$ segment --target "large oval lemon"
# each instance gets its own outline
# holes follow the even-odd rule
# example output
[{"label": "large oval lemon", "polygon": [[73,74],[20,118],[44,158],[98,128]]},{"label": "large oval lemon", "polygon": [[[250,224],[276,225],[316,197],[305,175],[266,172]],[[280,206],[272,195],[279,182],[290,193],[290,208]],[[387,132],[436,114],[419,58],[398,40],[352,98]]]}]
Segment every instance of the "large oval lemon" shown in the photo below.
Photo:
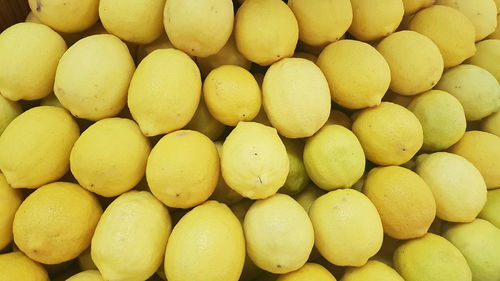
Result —
[{"label": "large oval lemon", "polygon": [[65,110],[61,108],[49,106],[39,106],[26,111],[13,120],[0,137],[0,169],[5,176],[9,185],[15,188],[36,188],[47,183],[52,182],[62,177],[67,171],[69,167],[69,159],[71,150],[75,142],[79,136],[79,129],[77,124],[70,114]]},{"label": "large oval lemon", "polygon": [[106,209],[98,223],[92,238],[91,255],[94,262],[105,280],[144,280],[150,277],[161,265],[167,241],[171,231],[171,222],[169,214],[165,206],[150,193],[146,191],[131,191],[121,195],[110,204]]},{"label": "large oval lemon", "polygon": [[307,281],[311,280],[320,281],[336,281],[335,277],[325,268],[319,264],[315,263],[307,263],[299,269],[295,271],[286,274],[280,275],[276,281]]},{"label": "large oval lemon", "polygon": [[387,36],[396,30],[402,20],[404,13],[404,8],[402,0],[351,0],[351,2],[353,13],[353,20],[351,25],[349,28],[349,33],[353,35],[356,39],[364,41],[372,41]]},{"label": "large oval lemon", "polygon": [[304,142],[299,139],[295,139],[281,138],[286,148],[289,160],[289,172],[285,184],[280,188],[279,192],[282,193],[287,194],[291,196],[301,191],[308,185],[309,181],[309,177],[305,168],[303,161]]},{"label": "large oval lemon", "polygon": [[237,281],[241,274],[245,258],[245,240],[241,224],[236,217],[226,205],[213,201],[208,201],[185,214],[174,228],[168,241],[165,254],[165,268],[166,276],[169,281]]},{"label": "large oval lemon", "polygon": [[486,70],[492,74],[500,82],[500,66],[494,62],[500,60],[500,40],[496,39],[491,39],[489,40],[484,40],[476,43],[476,53],[470,58],[465,63],[476,65]]},{"label": "large oval lemon", "polygon": [[50,281],[48,274],[45,268],[40,264],[32,260],[20,251],[16,251],[10,253],[0,254],[0,268],[3,268],[0,271],[0,280],[33,281]]},{"label": "large oval lemon", "polygon": [[207,137],[199,132],[188,130],[179,130],[166,135],[154,146],[148,159],[146,170],[146,176],[149,187],[154,195],[167,206],[177,208],[191,208],[207,200],[213,192],[216,186],[218,179],[220,166],[217,150],[213,142]]},{"label": "large oval lemon", "polygon": [[227,137],[223,145],[221,161],[222,176],[227,184],[233,189],[245,197],[253,199],[260,199],[268,197],[276,193],[281,186],[285,183],[289,170],[289,159],[284,145],[277,133],[276,129],[254,122],[240,122]]},{"label": "large oval lemon", "polygon": [[435,0],[402,0],[404,7],[405,12],[405,16],[414,14],[420,10],[424,8],[428,7],[434,4]]},{"label": "large oval lemon", "polygon": [[12,226],[15,214],[18,208],[24,199],[20,190],[16,190],[9,186],[3,174],[0,172],[0,214],[2,214],[0,217],[0,250],[5,248],[12,240],[13,234]]},{"label": "large oval lemon", "polygon": [[53,88],[56,70],[59,60],[67,48],[66,44],[62,37],[56,32],[44,25],[35,23],[20,23],[11,26],[3,31],[0,35],[0,71],[0,94],[10,100],[16,101],[21,99],[28,100],[33,100],[40,99],[50,94]]},{"label": "large oval lemon", "polygon": [[278,193],[268,198],[256,201],[249,209],[246,214],[243,225],[246,239],[246,246],[248,255],[257,266],[267,271],[278,274],[282,274],[291,272],[300,268],[306,263],[313,247],[314,241],[314,233],[312,224],[307,214],[300,204],[288,195]]},{"label": "large oval lemon", "polygon": [[139,125],[143,133],[147,136],[153,136],[167,133],[181,128],[188,124],[195,113],[200,101],[202,84],[200,73],[198,68],[193,60],[187,55],[181,51],[173,49],[161,49],[154,51],[143,59],[137,68],[131,81],[128,93],[128,106],[133,117]]},{"label": "large oval lemon", "polygon": [[78,257],[90,244],[96,226],[102,213],[102,209],[96,196],[76,184],[64,182],[54,182],[37,189],[24,200],[17,211],[13,224],[14,240],[19,249],[32,259],[45,264],[58,264]]}]

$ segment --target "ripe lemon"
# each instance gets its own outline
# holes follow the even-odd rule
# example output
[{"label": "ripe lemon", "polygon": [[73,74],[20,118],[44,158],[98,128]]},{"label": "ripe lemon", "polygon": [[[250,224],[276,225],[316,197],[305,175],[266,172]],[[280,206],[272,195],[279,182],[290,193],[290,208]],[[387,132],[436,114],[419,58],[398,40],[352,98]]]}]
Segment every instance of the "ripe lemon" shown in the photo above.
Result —
[{"label": "ripe lemon", "polygon": [[488,221],[500,229],[500,189],[495,189],[493,190],[489,190],[487,194],[487,199],[486,203],[481,211],[478,216],[480,218]]},{"label": "ripe lemon", "polygon": [[405,15],[411,15],[417,12],[422,9],[430,6],[434,4],[435,0],[403,0],[404,9],[405,11]]},{"label": "ripe lemon", "polygon": [[311,280],[320,281],[336,281],[335,277],[325,268],[319,264],[315,263],[307,263],[299,269],[295,271],[279,276],[275,281],[307,281]]},{"label": "ripe lemon", "polygon": [[353,13],[353,18],[351,26],[349,28],[349,33],[353,35],[356,39],[364,41],[371,41],[385,37],[394,32],[399,25],[404,15],[404,8],[402,0],[351,0],[351,2]]},{"label": "ripe lemon", "polygon": [[323,190],[319,188],[312,183],[309,183],[302,191],[294,196],[294,199],[307,211],[305,212],[309,212],[310,207],[317,198],[327,193]]},{"label": "ripe lemon", "polygon": [[398,273],[398,272],[389,266],[379,261],[374,260],[370,260],[364,265],[360,267],[349,267],[340,281],[362,281],[373,280],[396,281],[405,281]]},{"label": "ripe lemon", "polygon": [[[215,200],[221,203],[225,203],[226,204],[231,205],[243,199],[242,196],[227,185],[222,176],[222,171],[219,175],[218,180],[216,187],[214,191],[210,197],[210,199]],[[217,141],[215,144],[219,157],[221,157],[222,152],[223,142]],[[243,215],[244,217],[244,212]]]},{"label": "ripe lemon", "polygon": [[475,65],[480,67],[486,70],[492,74],[500,82],[500,66],[494,62],[500,60],[500,40],[496,39],[491,39],[489,40],[484,40],[476,43],[476,51],[475,55],[468,59],[466,63]]},{"label": "ripe lemon", "polygon": [[23,112],[21,107],[17,102],[9,100],[4,97],[0,95],[0,135],[1,135],[7,126],[19,115]]},{"label": "ripe lemon", "polygon": [[0,272],[0,280],[33,281],[50,281],[49,277],[45,268],[40,264],[32,260],[19,251],[15,251],[10,253],[0,254],[0,268],[3,268]]},{"label": "ripe lemon", "polygon": [[87,270],[73,275],[69,278],[65,280],[67,281],[103,281],[105,280],[99,272],[100,271],[94,270]]},{"label": "ripe lemon", "polygon": [[13,234],[12,226],[15,214],[18,208],[23,201],[23,197],[21,191],[14,189],[8,185],[3,174],[0,173],[0,212],[3,216],[0,216],[0,250],[5,248],[12,240]]},{"label": "ripe lemon", "polygon": [[303,190],[309,182],[309,177],[305,168],[303,161],[304,142],[299,139],[289,139],[283,137],[282,140],[286,148],[289,160],[289,172],[285,184],[280,188],[279,192],[287,194],[291,196]]},{"label": "ripe lemon", "polygon": [[184,128],[190,130],[197,131],[207,136],[212,140],[216,140],[225,132],[226,126],[214,118],[210,113],[203,99],[201,99],[197,109],[192,118],[189,122]]}]

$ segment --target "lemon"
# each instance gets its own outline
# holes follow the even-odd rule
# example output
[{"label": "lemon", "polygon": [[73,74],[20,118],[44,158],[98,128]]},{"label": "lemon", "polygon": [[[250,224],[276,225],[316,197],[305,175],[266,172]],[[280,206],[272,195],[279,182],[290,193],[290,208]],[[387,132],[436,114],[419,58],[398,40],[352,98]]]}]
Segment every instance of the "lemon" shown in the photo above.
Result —
[{"label": "lemon", "polygon": [[466,128],[466,120],[464,110],[459,101],[452,95],[444,91],[438,90],[431,90],[420,95],[416,96],[407,108],[414,113],[421,123],[423,131],[423,144],[422,148],[427,151],[440,151],[448,148],[459,140],[465,132]]},{"label": "lemon", "polygon": [[317,63],[327,78],[331,95],[333,101],[347,108],[356,109],[374,106],[378,105],[386,92],[391,81],[391,75],[389,66],[385,59],[375,48],[364,42],[352,40],[340,40],[325,47],[318,57]]},{"label": "lemon", "polygon": [[221,50],[228,40],[232,32],[234,19],[233,4],[231,0],[170,0],[165,3],[163,18],[164,25],[167,35],[174,46],[188,54],[199,57],[205,57],[216,54]]},{"label": "lemon", "polygon": [[48,26],[57,31],[68,33],[73,33],[85,30],[97,22],[99,18],[98,12],[99,0],[87,0],[72,2],[68,2],[64,0],[29,0],[29,5],[35,17],[39,19],[43,23]]},{"label": "lemon", "polygon": [[329,118],[325,124],[325,126],[330,125],[339,125],[343,126],[348,129],[351,129],[352,125],[352,121],[347,114],[341,111],[337,110],[332,110],[330,114]]},{"label": "lemon", "polygon": [[105,280],[146,280],[156,271],[161,264],[168,238],[171,231],[171,220],[168,212],[164,205],[150,193],[146,191],[131,191],[121,195],[107,207],[96,227],[92,240],[91,253],[92,258]]},{"label": "lemon", "polygon": [[468,59],[466,63],[475,65],[480,67],[486,70],[492,74],[500,82],[500,66],[494,62],[500,60],[500,40],[496,39],[491,39],[489,40],[484,40],[480,42],[476,43],[476,51],[475,55]]},{"label": "lemon", "polygon": [[16,244],[27,256],[36,261],[47,264],[56,264],[76,258],[90,245],[91,239],[102,212],[101,206],[94,195],[76,184],[64,182],[55,182],[39,188],[25,199],[20,206],[14,218],[13,226],[14,240]]},{"label": "lemon", "polygon": [[377,209],[382,221],[384,232],[388,235],[397,239],[409,239],[423,236],[428,230],[436,214],[436,205],[432,191],[420,176],[408,169],[397,166],[386,166],[372,169],[368,174],[363,187],[363,193],[370,199]]},{"label": "lemon", "polygon": [[309,183],[303,190],[294,196],[294,198],[308,213],[311,206],[316,199],[326,193],[325,191],[319,188],[312,183]]},{"label": "lemon", "polygon": [[213,142],[207,137],[199,132],[188,130],[179,130],[166,135],[160,139],[160,140],[153,148],[147,162],[146,173],[147,182],[153,194],[167,206],[177,208],[191,208],[207,200],[213,192],[217,184],[220,168],[217,150]]},{"label": "lemon", "polygon": [[211,115],[217,120],[225,125],[236,126],[239,121],[250,121],[256,117],[261,107],[262,100],[261,93],[259,86],[253,75],[247,70],[239,66],[233,65],[223,65],[211,71],[206,78],[203,84],[203,88],[204,100]]},{"label": "lemon", "polygon": [[433,5],[435,1],[436,0],[402,0],[404,7],[405,15],[411,15],[417,12],[422,9]]},{"label": "lemon", "polygon": [[440,281],[445,280],[468,281],[472,281],[471,271],[464,257],[456,247],[444,238],[434,234],[429,233],[418,239],[409,240],[400,246],[394,253],[394,264],[396,269],[406,281]]},{"label": "lemon", "polygon": [[197,57],[196,60],[202,74],[205,77],[214,69],[224,65],[234,65],[239,66],[245,69],[249,70],[251,66],[251,62],[249,61],[238,51],[234,37],[235,36],[231,36],[227,42],[221,50],[215,54],[207,57]]},{"label": "lemon", "polygon": [[500,171],[496,160],[500,158],[500,137],[490,133],[479,131],[469,131],[464,134],[460,141],[450,148],[450,152],[457,154],[464,157],[474,165],[479,171],[483,177],[487,187],[492,188],[500,188]]},{"label": "lemon", "polygon": [[346,272],[340,281],[360,281],[373,280],[396,281],[404,281],[404,279],[398,274],[396,270],[381,262],[374,260],[370,260],[364,265],[360,267],[351,267],[346,270]]},{"label": "lemon", "polygon": [[338,40],[345,34],[352,22],[353,17],[351,3],[347,0],[334,1],[312,0],[289,0],[288,5],[295,15],[297,19],[299,30],[299,39],[304,43],[315,46],[321,46]]},{"label": "lemon", "polygon": [[67,281],[103,281],[105,280],[99,272],[100,271],[94,270],[87,270],[73,275],[69,278],[65,280]]},{"label": "lemon", "polygon": [[[220,172],[218,179],[216,187],[214,191],[210,197],[210,199],[223,203],[230,205],[235,203],[244,198],[241,195],[229,187],[224,180]],[[223,142],[217,141],[215,144],[219,157],[221,157],[222,152]],[[243,215],[244,217],[244,212]]]},{"label": "lemon", "polygon": [[34,23],[18,23],[4,30],[0,35],[0,65],[2,65],[0,72],[0,94],[6,98],[15,101],[22,99],[29,100],[34,100],[43,98],[51,93],[57,66],[60,58],[66,50],[66,44],[61,36],[45,25]]},{"label": "lemon", "polygon": [[287,194],[292,196],[292,195],[296,194],[305,188],[309,182],[309,177],[305,168],[303,161],[304,141],[296,139],[281,138],[286,148],[289,160],[289,172],[285,184],[280,188],[279,192]]},{"label": "lemon", "polygon": [[[498,24],[499,21],[500,23],[500,14],[498,14],[496,18],[497,18],[497,29],[496,27],[495,31],[488,36],[487,35],[487,39],[500,39],[500,24]],[[497,9],[500,5],[500,3],[497,3]]]},{"label": "lemon", "polygon": [[268,198],[256,201],[249,209],[246,214],[243,225],[246,239],[247,254],[257,266],[269,272],[280,274],[287,273],[301,268],[307,261],[313,247],[314,241],[314,233],[312,223],[304,209],[294,199],[287,195],[278,193]]},{"label": "lemon", "polygon": [[134,74],[131,82],[128,94],[128,106],[134,119],[139,125],[143,133],[147,136],[154,136],[171,132],[187,125],[195,113],[200,101],[202,83],[198,67],[190,57],[181,51],[173,49],[163,49],[154,51],[142,60]]},{"label": "lemon", "polygon": [[366,41],[372,41],[387,36],[396,30],[402,20],[404,13],[404,8],[402,0],[351,0],[353,15],[353,20],[351,25],[349,28],[349,33],[359,40]]},{"label": "lemon", "polygon": [[282,135],[289,138],[300,138],[312,136],[316,132],[324,125],[330,113],[331,107],[328,83],[320,68],[310,61],[305,59],[297,58],[286,58],[273,64],[266,72],[263,83],[263,105],[267,116],[272,124],[278,131]]},{"label": "lemon", "polygon": [[0,173],[0,212],[3,216],[0,216],[0,250],[4,249],[12,240],[13,235],[12,230],[12,226],[15,214],[23,199],[21,191],[11,188],[6,181],[4,175]]},{"label": "lemon", "polygon": [[307,140],[304,150],[303,160],[307,172],[312,181],[321,188],[325,190],[331,190],[339,188],[351,187],[363,175],[365,167],[365,157],[360,143],[356,137],[351,131],[340,125],[330,125],[324,127],[317,133]]},{"label": "lemon", "polygon": [[126,41],[141,44],[145,44],[150,43],[159,37],[164,29],[163,24],[163,9],[165,4],[165,0],[158,0],[148,1],[146,6],[142,1],[133,0],[121,1],[116,3],[110,0],[101,0],[99,3],[99,16],[103,25],[109,32]]},{"label": "lemon", "polygon": [[137,124],[131,120],[123,118],[110,118],[103,119],[93,124],[86,130],[82,134],[75,144],[71,152],[70,161],[71,171],[81,186],[97,194],[108,197],[116,196],[131,189],[139,183],[145,172],[147,159],[151,149],[148,139],[142,134]]},{"label": "lemon", "polygon": [[481,211],[478,216],[480,218],[488,221],[500,229],[500,189],[495,189],[493,190],[489,190],[487,193],[487,199],[486,203]]},{"label": "lemon", "polygon": [[390,68],[391,78],[390,89],[395,92],[402,95],[415,95],[431,89],[437,84],[443,72],[443,60],[438,47],[430,39],[425,36],[413,31],[406,30],[394,33],[385,38],[378,44],[377,49],[384,57],[388,63]]},{"label": "lemon", "polygon": [[89,247],[83,252],[79,255],[77,259],[78,265],[81,270],[88,270],[97,269],[96,265],[95,264],[92,259],[91,254],[91,248]]},{"label": "lemon", "polygon": [[263,66],[270,65],[274,62],[293,55],[298,40],[299,32],[298,23],[291,9],[283,2],[279,0],[248,0],[241,5],[236,14],[234,31],[237,48],[244,57],[253,62]]},{"label": "lemon", "polygon": [[289,172],[289,160],[285,146],[278,135],[276,129],[254,122],[240,122],[227,137],[223,145],[221,161],[221,165],[222,175],[226,183],[233,189],[245,197],[253,199],[260,199],[268,197],[276,193],[285,183]]},{"label": "lemon", "polygon": [[363,148],[367,159],[379,165],[399,165],[408,161],[416,154],[423,144],[423,129],[417,117],[409,110],[399,105],[388,102],[382,102],[379,106],[362,110],[353,123],[352,130],[359,140]]},{"label": "lemon", "polygon": [[443,236],[459,249],[466,259],[472,273],[473,280],[490,281],[497,280],[500,275],[500,230],[489,222],[481,219],[476,219],[469,223],[465,223],[453,225],[444,232]]},{"label": "lemon", "polygon": [[313,224],[315,237],[315,245],[323,257],[325,257],[329,262],[339,266],[361,266],[365,264],[369,258],[376,254],[381,247],[383,238],[383,230],[380,218],[375,207],[366,196],[359,192],[351,189],[339,189],[328,193],[316,199],[310,208],[309,215]]},{"label": "lemon", "polygon": [[1,135],[7,126],[19,115],[23,112],[21,107],[17,102],[9,100],[4,97],[0,95],[0,135]]},{"label": "lemon", "polygon": [[437,152],[432,154],[422,155],[417,158],[417,164],[416,171],[424,180],[431,189],[436,202],[436,215],[441,219],[454,222],[470,222],[476,217],[483,207],[486,201],[487,191],[484,181],[480,173],[473,164],[462,157],[455,154],[444,152]]},{"label": "lemon", "polygon": [[148,55],[154,51],[158,49],[162,49],[175,48],[171,42],[169,40],[166,34],[164,32],[162,35],[152,42],[147,44],[142,44],[138,46],[136,54],[136,59],[137,63],[139,63]]},{"label": "lemon", "polygon": [[60,108],[48,106],[39,106],[26,111],[13,120],[0,137],[0,168],[10,186],[16,188],[36,188],[47,183],[52,182],[62,177],[67,171],[69,167],[69,158],[72,147],[79,135],[79,127],[66,110]]},{"label": "lemon", "polygon": [[475,51],[475,33],[474,26],[468,18],[461,12],[449,7],[440,5],[435,5],[418,12],[412,20],[409,26],[409,29],[425,35],[437,45],[441,52],[445,68],[452,67],[458,65],[468,58],[474,55]]},{"label": "lemon", "polygon": [[500,87],[498,82],[492,74],[480,67],[468,64],[462,64],[462,65],[452,68],[443,74],[442,78],[436,86],[436,89],[445,91],[455,96],[460,102],[464,108],[466,119],[469,121],[479,120],[499,110],[500,108]]},{"label": "lemon", "polygon": [[208,201],[185,214],[174,228],[168,241],[165,254],[165,268],[166,276],[169,281],[237,281],[242,271],[245,257],[245,240],[242,228],[237,218],[226,205],[213,201]]},{"label": "lemon", "polygon": [[215,140],[219,138],[225,132],[226,126],[218,121],[212,116],[207,108],[206,104],[203,99],[201,99],[197,109],[192,118],[189,122],[184,128],[185,129],[197,131],[205,135],[211,139],[211,140]]},{"label": "lemon", "polygon": [[0,268],[3,268],[0,272],[0,280],[33,281],[50,281],[49,277],[46,271],[43,266],[27,257],[20,251],[13,252],[4,254],[0,254]]},{"label": "lemon", "polygon": [[497,14],[497,8],[494,0],[478,0],[474,1],[460,0],[437,0],[436,3],[438,5],[445,5],[454,8],[461,12],[471,21],[475,28],[475,42],[483,39],[493,32],[497,26],[497,22],[496,18]]},{"label": "lemon", "polygon": [[315,263],[307,263],[299,269],[295,271],[279,276],[275,281],[307,281],[311,280],[320,281],[336,281],[335,277],[325,268],[319,264]]}]

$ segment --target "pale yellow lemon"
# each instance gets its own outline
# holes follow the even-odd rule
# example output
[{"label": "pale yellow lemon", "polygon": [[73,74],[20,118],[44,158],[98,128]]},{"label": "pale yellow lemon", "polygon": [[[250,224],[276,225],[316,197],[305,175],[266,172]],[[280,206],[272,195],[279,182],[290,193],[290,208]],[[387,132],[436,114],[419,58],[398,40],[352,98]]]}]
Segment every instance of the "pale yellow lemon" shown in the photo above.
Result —
[{"label": "pale yellow lemon", "polygon": [[347,188],[352,186],[363,175],[365,167],[365,155],[359,141],[351,131],[340,125],[329,125],[324,127],[317,133],[307,140],[304,150],[303,159],[306,170],[312,181],[321,188],[325,190],[331,190],[339,188]]},{"label": "pale yellow lemon", "polygon": [[143,133],[147,136],[154,136],[171,132],[187,125],[194,115],[199,104],[201,93],[202,83],[200,73],[198,68],[188,55],[181,51],[173,49],[162,49],[154,51],[143,59],[139,65],[132,78],[128,92],[128,106],[133,117],[139,125]]},{"label": "pale yellow lemon", "polygon": [[177,208],[191,208],[207,200],[213,192],[216,186],[218,180],[220,165],[217,150],[213,142],[207,137],[199,132],[188,130],[180,130],[168,134],[160,139],[160,140],[153,148],[147,162],[146,173],[147,182],[153,194],[167,206]]},{"label": "pale yellow lemon", "polygon": [[477,168],[470,162],[464,158],[455,154],[444,152],[437,152],[432,154],[420,155],[417,159],[417,164],[416,171],[424,180],[431,189],[436,201],[436,215],[441,219],[454,222],[470,222],[476,217],[483,207],[486,201],[487,189],[483,179]]},{"label": "pale yellow lemon", "polygon": [[437,84],[443,72],[443,60],[439,49],[434,42],[425,36],[413,31],[406,30],[394,33],[385,38],[377,45],[377,49],[384,57],[388,63],[390,68],[391,78],[390,86],[391,90],[399,94],[406,95],[415,95],[431,89]]},{"label": "pale yellow lemon", "polygon": [[304,142],[299,139],[290,139],[282,137],[282,140],[286,148],[289,160],[289,171],[286,182],[279,190],[279,192],[287,194],[291,196],[303,190],[309,182],[309,177],[305,168],[303,161]]},{"label": "pale yellow lemon", "polygon": [[487,194],[487,199],[486,203],[481,211],[477,217],[488,221],[500,229],[500,189],[495,189],[493,190],[489,190]]},{"label": "pale yellow lemon", "polygon": [[232,32],[234,20],[233,4],[231,0],[168,0],[165,4],[163,16],[164,27],[169,38],[173,45],[182,50],[188,54],[199,57],[205,57],[216,54],[221,50],[228,40]]},{"label": "pale yellow lemon", "polygon": [[402,0],[351,0],[353,15],[353,20],[351,25],[349,28],[349,33],[353,35],[356,39],[364,41],[371,41],[385,37],[394,32],[399,25],[404,15],[404,8]]},{"label": "pale yellow lemon", "polygon": [[324,45],[338,40],[345,34],[352,22],[353,17],[351,3],[349,0],[332,1],[316,0],[289,0],[288,5],[297,19],[299,30],[299,39],[308,45],[319,46]]},{"label": "pale yellow lemon", "polygon": [[168,241],[165,254],[165,268],[166,276],[169,281],[237,281],[241,274],[245,258],[245,240],[241,224],[236,217],[226,205],[213,201],[208,201],[185,214],[174,228]]},{"label": "pale yellow lemon", "polygon": [[18,23],[4,30],[0,35],[0,71],[0,94],[10,100],[16,101],[21,99],[28,100],[34,100],[43,98],[51,93],[59,60],[67,48],[66,44],[61,36],[47,26],[36,23]]},{"label": "pale yellow lemon", "polygon": [[475,65],[480,67],[486,70],[492,74],[500,82],[500,66],[497,64],[495,62],[500,60],[500,40],[496,39],[491,39],[489,40],[484,40],[476,43],[476,51],[475,55],[468,59],[466,63]]},{"label": "pale yellow lemon", "polygon": [[20,190],[16,190],[9,186],[3,174],[0,173],[0,213],[2,214],[0,217],[0,250],[4,249],[12,240],[13,236],[13,231],[12,226],[15,214],[18,208],[24,199]]},{"label": "pale yellow lemon", "polygon": [[276,129],[254,122],[240,122],[227,137],[223,145],[221,160],[221,165],[222,175],[226,183],[233,189],[245,197],[253,199],[260,199],[268,197],[276,193],[280,187],[284,186],[289,170],[289,159],[284,145],[277,133]]},{"label": "pale yellow lemon", "polygon": [[13,120],[0,137],[0,168],[10,186],[16,188],[36,188],[47,183],[52,182],[62,177],[67,171],[69,167],[69,159],[71,150],[80,133],[77,123],[67,111],[61,108],[49,106],[39,106],[26,111]]},{"label": "pale yellow lemon", "polygon": [[55,182],[39,188],[29,195],[21,204],[14,218],[13,226],[14,240],[19,249],[32,259],[45,264],[58,264],[78,257],[84,250],[90,246],[92,236],[102,213],[102,209],[96,196],[76,184],[64,182]]},{"label": "pale yellow lemon", "polygon": [[301,205],[288,195],[278,193],[268,198],[256,201],[249,209],[245,216],[243,225],[246,241],[246,246],[248,255],[257,266],[265,270],[273,273],[282,274],[291,272],[300,268],[306,263],[311,252],[314,242],[314,233],[312,224],[306,212]]},{"label": "pale yellow lemon", "polygon": [[435,0],[402,0],[404,7],[405,15],[410,15],[415,13],[419,11],[420,9],[428,7],[434,4]]},{"label": "pale yellow lemon", "polygon": [[67,279],[65,280],[68,281],[103,281],[105,280],[99,271],[95,270],[86,270],[73,275]]},{"label": "pale yellow lemon", "polygon": [[332,43],[325,47],[318,57],[317,64],[324,73],[329,85],[332,100],[344,107],[352,109],[356,109],[374,106],[378,105],[389,87],[391,80],[391,74],[389,66],[387,62],[384,58],[375,48],[364,42],[352,40],[340,40],[340,41]]},{"label": "pale yellow lemon", "polygon": [[250,121],[256,117],[261,107],[262,100],[260,88],[253,75],[247,70],[242,67],[234,65],[224,65],[212,70],[205,79],[203,85],[203,90],[204,100],[209,111],[214,118],[225,125],[236,126],[239,121]]},{"label": "pale yellow lemon", "polygon": [[23,112],[21,107],[17,102],[9,100],[4,97],[0,95],[0,135],[1,135],[7,126],[19,115]]},{"label": "pale yellow lemon", "polygon": [[[210,197],[210,199],[215,200],[219,202],[231,205],[243,199],[243,197],[237,192],[227,185],[223,178],[220,172],[216,187],[214,191]],[[221,157],[222,152],[223,142],[218,140],[215,144],[219,157]],[[237,213],[237,218],[240,218]],[[244,217],[244,212],[243,215]]]},{"label": "pale yellow lemon", "polygon": [[286,57],[292,57],[298,40],[299,30],[296,18],[290,8],[283,2],[279,0],[250,0],[244,2],[240,7],[236,14],[234,31],[237,48],[244,57],[250,61],[265,66]]},{"label": "pale yellow lemon", "polygon": [[307,281],[311,280],[320,281],[336,281],[335,277],[325,268],[319,264],[315,263],[307,263],[297,270],[280,276],[275,281]]},{"label": "pale yellow lemon", "polygon": [[42,265],[32,260],[20,251],[16,251],[10,253],[0,254],[0,268],[3,270],[0,270],[0,280],[4,280],[29,281],[50,281],[49,277],[46,271]]},{"label": "pale yellow lemon", "polygon": [[364,281],[373,280],[396,281],[405,281],[398,272],[389,266],[379,261],[374,260],[370,260],[364,265],[360,267],[349,267],[340,281]]},{"label": "pale yellow lemon", "polygon": [[211,114],[207,108],[206,104],[203,99],[201,99],[197,109],[189,123],[183,128],[186,129],[197,131],[202,133],[208,137],[212,140],[218,139],[225,132],[226,126],[214,118]]},{"label": "pale yellow lemon", "polygon": [[315,245],[323,257],[325,257],[329,262],[339,266],[361,266],[365,264],[369,258],[375,255],[381,247],[383,238],[383,230],[381,221],[376,208],[366,196],[359,192],[351,189],[339,189],[328,193],[315,200],[309,211],[309,215],[313,224],[315,237]]}]

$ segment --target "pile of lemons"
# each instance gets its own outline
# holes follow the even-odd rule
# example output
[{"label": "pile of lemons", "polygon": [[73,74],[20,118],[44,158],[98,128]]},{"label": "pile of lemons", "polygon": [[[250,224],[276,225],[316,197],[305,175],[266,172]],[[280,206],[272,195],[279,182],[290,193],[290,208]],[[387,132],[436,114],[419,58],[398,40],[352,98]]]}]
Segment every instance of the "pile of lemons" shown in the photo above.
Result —
[{"label": "pile of lemons", "polygon": [[0,35],[0,281],[132,281],[155,280],[182,281],[500,281],[500,47],[499,0],[132,0],[29,0],[31,11],[25,22],[6,28]]}]

